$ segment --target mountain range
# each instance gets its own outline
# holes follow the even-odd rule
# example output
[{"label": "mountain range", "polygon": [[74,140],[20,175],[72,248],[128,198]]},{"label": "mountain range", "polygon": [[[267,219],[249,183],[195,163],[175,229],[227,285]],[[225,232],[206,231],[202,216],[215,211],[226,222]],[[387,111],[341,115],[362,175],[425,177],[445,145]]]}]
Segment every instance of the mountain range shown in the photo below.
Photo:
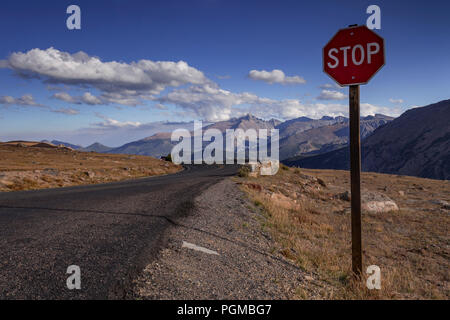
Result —
[{"label": "mountain range", "polygon": [[[240,129],[244,130],[253,129],[279,129],[280,160],[282,160],[305,154],[317,154],[337,149],[348,143],[348,118],[342,117],[324,117],[320,119],[314,119],[303,117],[293,119],[283,122],[275,119],[267,120],[260,119],[250,114],[248,114],[242,117],[235,118],[206,125],[202,130],[213,129],[217,129],[225,134],[227,129]],[[56,140],[46,141],[57,145],[64,145],[80,151],[93,151],[103,153],[112,153],[146,155],[156,157],[160,157],[169,154],[176,142],[170,142],[171,132],[161,132],[145,138],[125,144],[119,147],[109,147],[97,142],[87,147],[83,147]],[[378,127],[392,120],[392,117],[376,114],[378,115],[361,118],[361,137],[364,138],[372,132]]]},{"label": "mountain range", "polygon": [[[450,99],[426,106],[408,110],[396,119],[380,114],[360,118],[360,128],[362,144],[362,170],[369,171],[419,176],[431,178],[450,179]],[[226,129],[279,129],[280,160],[286,165],[310,168],[333,169],[349,169],[349,119],[341,116],[335,117],[325,116],[320,119],[301,117],[282,122],[276,119],[264,120],[249,114],[238,118],[207,124],[203,129],[215,128],[225,133]],[[170,142],[171,132],[161,132],[148,137],[113,148],[96,143],[84,148],[80,146],[55,140],[49,142],[58,145],[62,144],[77,150],[107,153],[132,154],[160,157],[169,154],[176,142]]]},{"label": "mountain range", "polygon": [[[399,117],[375,130],[372,134],[362,141],[361,153],[362,161],[362,170],[366,171],[415,176],[438,179],[450,179],[450,100],[443,101],[423,107],[408,110]],[[317,169],[349,169],[349,146],[311,157],[301,157],[284,161],[285,165]]]},{"label": "mountain range", "polygon": [[[325,117],[315,120],[303,117],[296,119],[290,120],[277,126],[280,131],[280,159],[283,160],[302,155],[314,154],[318,154],[334,150],[342,147],[348,144],[349,138],[349,119],[345,117]],[[373,116],[362,117],[360,122],[361,140],[370,135],[375,129],[393,120],[395,118],[379,114]]]},{"label": "mountain range", "polygon": [[56,146],[61,146],[61,145],[80,151],[84,151],[88,152],[92,151],[100,153],[105,153],[115,148],[105,146],[100,143],[97,142],[90,145],[86,147],[83,147],[79,145],[72,144],[70,143],[57,140],[42,140],[39,142],[52,144]]},{"label": "mountain range", "polygon": [[[348,143],[348,118],[342,117],[324,117],[321,119],[313,119],[302,117],[284,122],[275,119],[267,120],[260,119],[249,114],[242,117],[214,123],[205,126],[203,130],[212,129],[218,129],[224,133],[228,129],[240,129],[244,130],[251,129],[279,129],[280,141],[280,159],[282,160],[303,154],[320,153],[337,149]],[[146,155],[157,157],[168,155],[176,143],[170,141],[171,133],[166,132],[162,132],[140,140],[131,142],[119,147],[102,150],[98,148],[93,151],[100,152]],[[380,115],[361,118],[361,133],[363,139],[378,127],[392,120],[392,117]],[[88,146],[85,150],[91,150]]]}]

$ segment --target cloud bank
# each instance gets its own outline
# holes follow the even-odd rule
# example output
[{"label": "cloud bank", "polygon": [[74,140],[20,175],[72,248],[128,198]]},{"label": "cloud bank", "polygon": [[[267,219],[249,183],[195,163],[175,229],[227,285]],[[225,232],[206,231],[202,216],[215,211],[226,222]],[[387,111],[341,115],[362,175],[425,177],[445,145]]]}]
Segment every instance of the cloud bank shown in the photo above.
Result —
[{"label": "cloud bank", "polygon": [[286,76],[284,72],[278,69],[275,69],[271,71],[261,70],[262,71],[255,70],[251,70],[248,75],[250,79],[262,81],[272,84],[276,83],[285,85],[288,84],[305,84],[306,80],[299,76]]},{"label": "cloud bank", "polygon": [[396,99],[390,98],[389,101],[394,104],[401,104],[405,101],[402,99]]},{"label": "cloud bank", "polygon": [[64,114],[69,115],[75,115],[80,114],[78,110],[70,108],[58,108],[56,109],[46,105],[41,104],[36,102],[34,98],[31,94],[26,94],[21,97],[17,98],[10,96],[0,96],[0,104],[7,107],[11,106],[32,107],[37,107],[51,112]]},{"label": "cloud bank", "polygon": [[[13,53],[5,60],[0,61],[0,68],[9,68],[21,77],[41,79],[50,88],[62,86],[65,90],[53,93],[51,98],[75,105],[88,105],[92,106],[113,104],[128,106],[142,105],[147,101],[153,102],[153,110],[165,114],[169,117],[187,117],[209,121],[219,121],[241,116],[249,113],[264,119],[274,118],[285,120],[302,116],[320,118],[325,115],[331,116],[346,115],[349,106],[341,104],[305,103],[297,99],[271,99],[248,92],[237,93],[223,89],[206,77],[202,71],[190,66],[185,62],[140,60],[136,62],[103,61],[99,58],[80,51],[73,54],[50,48],[45,50],[35,49],[24,52]],[[247,76],[252,79],[274,84],[302,84],[306,82],[301,76],[286,76],[282,70],[275,69],[271,71],[260,70],[251,70]],[[43,107],[50,111],[74,116],[80,112],[72,108],[52,108],[37,103],[30,94],[18,98],[7,96],[0,97],[0,104],[7,106],[11,105]],[[118,121],[104,117],[102,122],[97,122],[95,127],[110,128],[121,127],[125,128],[142,127],[142,123],[136,122]],[[333,85],[325,85],[317,99],[322,100],[343,100],[347,98],[345,94],[334,89]],[[367,110],[361,110],[362,114],[383,113],[396,116],[397,110],[367,104]],[[88,91],[80,95],[74,95],[64,92],[74,87]]]},{"label": "cloud bank", "polygon": [[319,86],[320,89],[342,89],[343,87],[339,86],[341,85],[335,84],[326,83]]},{"label": "cloud bank", "polygon": [[[192,86],[188,88],[176,89],[157,99],[160,103],[167,104],[172,104],[182,108],[186,115],[195,118],[199,118],[213,122],[227,120],[233,117],[238,117],[250,113],[258,117],[265,119],[275,118],[283,120],[304,116],[315,118],[320,118],[325,115],[332,116],[348,115],[348,104],[326,104],[322,103],[304,104],[299,99],[286,99],[278,100],[267,98],[263,98],[249,92],[235,93],[220,88],[214,85],[206,85],[204,86]],[[369,104],[361,104],[367,107],[361,110],[361,115],[368,115],[378,113],[382,113],[392,115],[398,115],[400,111],[385,107],[381,107]]]},{"label": "cloud bank", "polygon": [[343,100],[347,98],[347,95],[346,95],[341,92],[332,90],[329,90],[323,89],[320,94],[317,98],[319,100]]},{"label": "cloud bank", "polygon": [[1,96],[0,99],[0,104],[8,106],[13,105],[24,106],[43,107],[47,107],[43,105],[36,102],[31,94],[26,94],[19,98],[15,98],[11,96]]},{"label": "cloud bank", "polygon": [[158,94],[168,87],[175,87],[187,84],[203,84],[209,81],[202,72],[184,62],[140,60],[136,62],[127,63],[114,61],[104,62],[97,57],[90,56],[82,51],[72,54],[52,48],[43,50],[37,48],[24,52],[12,53],[8,58],[0,63],[0,67],[12,69],[18,75],[25,78],[38,78],[50,84],[62,84],[87,88],[94,88],[101,92],[101,97],[93,103],[97,105],[99,101],[126,104],[136,104],[139,100],[148,96]]}]

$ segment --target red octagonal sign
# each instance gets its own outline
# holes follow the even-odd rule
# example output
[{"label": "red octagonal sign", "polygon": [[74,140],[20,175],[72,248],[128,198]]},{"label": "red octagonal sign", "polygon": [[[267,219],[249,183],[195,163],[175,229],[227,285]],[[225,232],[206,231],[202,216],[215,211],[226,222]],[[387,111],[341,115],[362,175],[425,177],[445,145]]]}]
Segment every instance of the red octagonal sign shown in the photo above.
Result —
[{"label": "red octagonal sign", "polygon": [[324,71],[339,84],[340,86],[366,84],[376,72],[383,67],[385,62],[384,47],[384,40],[374,32],[370,30],[365,26],[357,26],[339,30],[323,49],[323,63]]}]

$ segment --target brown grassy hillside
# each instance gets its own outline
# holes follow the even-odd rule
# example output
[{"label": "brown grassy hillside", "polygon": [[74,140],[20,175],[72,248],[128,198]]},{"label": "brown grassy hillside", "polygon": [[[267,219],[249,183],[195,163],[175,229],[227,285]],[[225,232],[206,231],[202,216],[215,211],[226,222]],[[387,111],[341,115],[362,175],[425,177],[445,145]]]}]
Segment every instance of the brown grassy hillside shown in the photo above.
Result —
[{"label": "brown grassy hillside", "polygon": [[149,176],[173,173],[179,171],[181,167],[168,162],[145,156],[141,156],[110,154],[103,154],[91,152],[82,152],[74,151],[69,148],[61,148],[48,144],[37,144],[29,142],[12,143],[12,144],[0,143],[0,191],[12,191],[60,187],[109,182]]},{"label": "brown grassy hillside", "polygon": [[[381,268],[381,290],[368,290],[365,285],[367,276],[363,274],[363,281],[355,281],[351,275],[351,242],[350,203],[348,194],[350,177],[348,171],[295,169],[283,166],[275,176],[267,176],[255,178],[236,178],[252,200],[257,210],[262,213],[261,224],[274,237],[276,245],[273,249],[294,262],[311,275],[311,285],[322,286],[322,298],[341,299],[448,299],[450,295],[450,234],[450,186],[448,181],[444,181],[374,173],[362,173],[362,194],[364,199],[390,197],[397,205],[400,210],[377,213],[363,211],[362,222],[363,231],[364,269],[373,264]],[[299,288],[296,298],[309,298],[307,292]],[[330,286],[323,287],[324,282]]]}]

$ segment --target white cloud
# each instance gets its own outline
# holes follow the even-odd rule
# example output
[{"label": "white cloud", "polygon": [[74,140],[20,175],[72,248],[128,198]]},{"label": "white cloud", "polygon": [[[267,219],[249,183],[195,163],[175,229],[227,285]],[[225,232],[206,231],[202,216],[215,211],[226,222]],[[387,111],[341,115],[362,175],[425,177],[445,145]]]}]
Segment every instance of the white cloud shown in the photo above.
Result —
[{"label": "white cloud", "polygon": [[121,121],[109,118],[99,113],[95,113],[97,117],[103,119],[103,121],[101,122],[94,123],[93,126],[99,128],[113,129],[116,128],[137,128],[139,127],[143,124],[139,122],[125,121]]},{"label": "white cloud", "polygon": [[[13,69],[20,77],[37,77],[50,84],[64,84],[72,86],[79,86],[98,89],[102,94],[102,101],[127,104],[138,104],[140,98],[147,98],[151,95],[158,94],[168,87],[175,87],[187,84],[203,84],[209,81],[202,72],[184,62],[140,60],[136,62],[127,63],[114,61],[104,62],[97,57],[90,56],[82,51],[72,54],[52,48],[44,50],[36,48],[24,53],[16,52],[10,55],[7,60],[2,60],[0,67]],[[99,101],[90,96],[83,96],[83,99],[97,105]]]},{"label": "white cloud", "polygon": [[[51,48],[46,50],[34,49],[24,53],[14,53],[0,64],[12,69],[18,74],[25,77],[37,77],[52,85],[63,85],[64,91],[54,93],[52,97],[69,103],[96,105],[100,104],[139,105],[145,100],[155,101],[154,107],[176,116],[198,118],[208,121],[220,121],[250,113],[258,117],[266,119],[272,118],[287,119],[303,116],[319,118],[325,115],[335,116],[348,114],[348,106],[341,104],[304,103],[297,99],[287,99],[277,100],[258,96],[248,92],[235,93],[221,88],[205,77],[203,73],[184,62],[154,62],[149,60],[127,63],[112,61],[103,63],[99,58],[90,56],[82,52],[71,54]],[[265,81],[269,83],[305,83],[305,80],[298,76],[287,77],[282,70],[264,71],[251,70],[249,75],[252,79]],[[55,109],[38,104],[30,94],[19,98],[8,96],[0,97],[0,104],[7,105],[38,106],[45,108],[49,111],[73,115],[80,111],[73,109]],[[101,117],[103,121],[95,124],[96,129],[107,128],[146,128],[141,122],[115,120],[107,117]],[[367,105],[366,112],[361,108],[361,114],[383,113],[392,115],[397,109]],[[324,89],[320,97],[327,100],[334,99],[345,99],[346,95],[341,92]],[[74,85],[90,91],[77,96],[72,96],[65,91],[70,90]],[[175,105],[179,108],[174,111],[168,109],[167,104]],[[171,88],[160,97],[154,97],[167,88]],[[183,85],[190,85],[180,88],[173,88]],[[91,94],[98,91],[98,95]]]},{"label": "white cloud", "polygon": [[69,115],[77,115],[79,114],[79,110],[74,109],[70,108],[60,108],[58,109],[51,109],[50,111],[55,113],[59,113]]},{"label": "white cloud", "polygon": [[[61,100],[70,103],[76,104],[99,105],[106,105],[112,103],[116,103],[124,105],[133,106],[138,105],[142,103],[141,98],[144,96],[138,97],[133,97],[134,93],[129,93],[125,92],[125,94],[115,93],[105,93],[99,96],[94,96],[89,91],[80,96],[72,96],[65,92],[59,92],[52,95],[52,98]],[[146,97],[149,99],[151,97]]]},{"label": "white cloud", "polygon": [[36,102],[31,94],[26,94],[19,98],[15,98],[11,96],[1,96],[0,99],[0,104],[7,105],[7,106],[12,105],[25,106],[42,107],[46,108],[47,107],[43,105]]},{"label": "white cloud", "polygon": [[389,101],[394,104],[401,104],[405,101],[402,99],[396,99],[390,98]]},{"label": "white cloud", "polygon": [[66,114],[67,115],[75,115],[79,114],[79,110],[68,108],[60,108],[56,109],[36,102],[31,94],[26,94],[19,98],[15,98],[11,96],[0,96],[0,104],[7,106],[11,106],[16,105],[14,106],[29,107],[38,107],[50,112]]},{"label": "white cloud", "polygon": [[106,104],[110,103],[123,104],[121,105],[132,106],[136,106],[142,104],[142,100],[145,99],[151,100],[154,98],[148,95],[141,95],[136,92],[130,91],[126,91],[121,93],[119,92],[107,92],[102,94],[99,98],[102,101]]},{"label": "white cloud", "polygon": [[102,100],[88,92],[85,92],[81,98],[81,100],[85,103],[89,105],[98,105],[103,104]]},{"label": "white cloud", "polygon": [[332,90],[328,90],[324,89],[325,90],[322,90],[320,95],[316,98],[319,100],[343,100],[347,98],[347,95],[346,95],[341,92]]},{"label": "white cloud", "polygon": [[[238,117],[250,113],[258,117],[266,119],[274,118],[283,119],[289,119],[302,116],[314,118],[320,118],[325,115],[330,116],[339,116],[348,115],[348,104],[330,103],[313,103],[305,104],[297,99],[288,99],[278,100],[260,97],[248,92],[236,93],[221,89],[218,86],[207,85],[203,86],[195,86],[183,89],[177,89],[158,99],[162,103],[167,103],[175,105],[181,108],[185,115],[210,121],[216,121],[227,120],[233,117]],[[401,110],[397,108],[382,107],[366,103],[361,103],[361,114],[364,116],[379,113],[396,116],[400,114]]]},{"label": "white cloud", "polygon": [[53,93],[52,98],[58,99],[69,103],[80,103],[77,99],[71,96],[67,93],[63,92],[58,92],[54,94]]},{"label": "white cloud", "polygon": [[378,106],[367,103],[361,103],[360,106],[360,111],[362,116],[366,116],[370,115],[381,114],[387,115],[395,117],[399,116],[402,112],[401,108],[396,107],[394,108],[382,106]]},{"label": "white cloud", "polygon": [[252,70],[249,72],[248,77],[254,80],[258,80],[266,82],[270,84],[276,83],[283,84],[302,84],[306,83],[306,80],[299,76],[286,76],[284,72],[278,69],[275,69],[271,71],[262,70],[260,71],[256,70]]},{"label": "white cloud", "polygon": [[334,84],[326,83],[327,84],[320,85],[319,88],[322,89],[342,89],[344,88],[339,85],[335,83]]},{"label": "white cloud", "polygon": [[154,106],[156,109],[163,110],[167,110],[168,108],[168,107],[162,104],[158,103],[159,104],[155,104]]},{"label": "white cloud", "polygon": [[229,91],[218,88],[218,86],[210,85],[206,85],[204,86],[194,86],[184,89],[179,89],[171,91],[165,96],[158,99],[161,103],[170,103],[181,107],[190,114],[198,116],[209,121],[215,121],[226,120],[230,118],[231,110],[232,106],[236,104],[240,104],[239,96]]}]

